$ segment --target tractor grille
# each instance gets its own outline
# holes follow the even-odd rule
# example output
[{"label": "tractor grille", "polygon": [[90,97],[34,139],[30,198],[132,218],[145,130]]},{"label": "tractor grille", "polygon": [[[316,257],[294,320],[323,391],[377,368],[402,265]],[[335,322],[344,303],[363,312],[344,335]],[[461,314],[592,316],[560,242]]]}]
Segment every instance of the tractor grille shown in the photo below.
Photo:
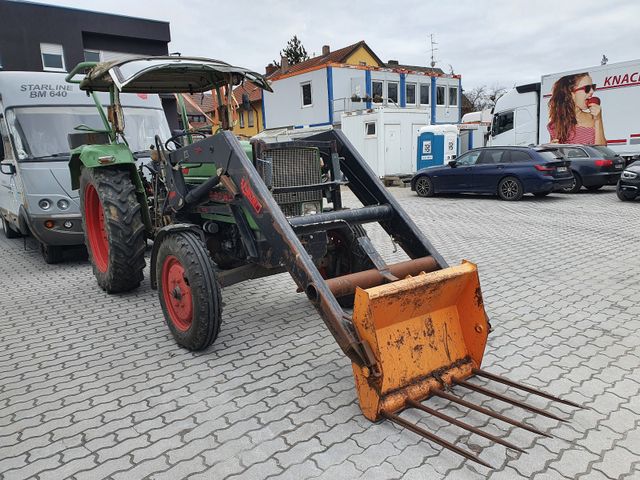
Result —
[{"label": "tractor grille", "polygon": [[[264,160],[258,162],[258,170],[267,185],[274,188],[302,186],[322,183],[321,170],[321,159],[317,148],[299,147],[289,147],[287,148],[276,148],[267,150],[264,154]],[[313,201],[322,202],[322,193],[319,189],[315,191],[274,193],[273,197],[287,216],[302,215],[302,208],[301,203]],[[270,160],[271,168],[267,168],[268,160]]]}]

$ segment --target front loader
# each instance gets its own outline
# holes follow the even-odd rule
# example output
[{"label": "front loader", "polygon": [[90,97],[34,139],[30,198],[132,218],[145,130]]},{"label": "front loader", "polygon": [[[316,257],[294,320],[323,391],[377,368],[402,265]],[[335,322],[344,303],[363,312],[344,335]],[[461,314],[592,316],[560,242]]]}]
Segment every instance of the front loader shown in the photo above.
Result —
[{"label": "front loader", "polygon": [[[421,403],[434,395],[538,434],[548,435],[527,424],[499,414],[454,395],[451,390],[473,390],[552,418],[560,417],[482,387],[469,379],[479,376],[571,405],[579,406],[480,370],[490,326],[485,311],[476,265],[467,261],[450,267],[387,190],[341,131],[332,130],[285,142],[241,144],[228,129],[195,141],[190,131],[167,140],[157,137],[144,169],[104,152],[122,150],[126,140],[118,97],[119,93],[188,93],[227,90],[226,127],[233,128],[230,87],[248,79],[268,91],[269,85],[260,75],[213,60],[178,57],[135,58],[99,65],[80,65],[68,77],[72,81],[81,68],[91,67],[79,84],[86,91],[111,91],[113,103],[109,108],[109,144],[100,146],[87,144],[74,151],[70,169],[81,192],[87,248],[100,286],[111,292],[135,288],[142,276],[144,235],[154,240],[150,264],[151,286],[157,290],[167,324],[178,344],[192,350],[204,350],[216,340],[222,319],[221,292],[229,285],[286,271],[311,302],[344,353],[351,361],[362,415],[374,422],[389,419],[471,460],[489,466],[476,455],[416,425],[400,414],[407,409],[417,409],[519,451],[523,449]],[[388,265],[362,228],[369,223],[378,223],[410,259]],[[344,208],[340,191],[348,187],[362,204],[361,208]],[[99,149],[104,161],[90,161],[88,152]]]}]

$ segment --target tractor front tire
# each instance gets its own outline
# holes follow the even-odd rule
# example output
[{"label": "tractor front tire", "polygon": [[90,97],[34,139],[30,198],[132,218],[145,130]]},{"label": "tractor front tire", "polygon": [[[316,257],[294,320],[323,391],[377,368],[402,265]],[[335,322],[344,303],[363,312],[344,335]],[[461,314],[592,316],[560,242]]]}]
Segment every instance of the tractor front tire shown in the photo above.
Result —
[{"label": "tractor front tire", "polygon": [[156,264],[156,276],[160,301],[166,322],[175,340],[179,345],[192,351],[204,350],[214,342],[220,330],[222,312],[221,291],[216,276],[213,263],[205,246],[194,233],[186,231],[167,234],[158,249]]},{"label": "tractor front tire", "polygon": [[134,185],[131,179],[129,170],[115,167],[102,167],[98,168],[83,168],[80,177],[80,199],[86,247],[98,285],[108,293],[115,293],[131,291],[139,286],[143,278],[145,244],[145,229],[142,217],[141,206],[137,199]]}]

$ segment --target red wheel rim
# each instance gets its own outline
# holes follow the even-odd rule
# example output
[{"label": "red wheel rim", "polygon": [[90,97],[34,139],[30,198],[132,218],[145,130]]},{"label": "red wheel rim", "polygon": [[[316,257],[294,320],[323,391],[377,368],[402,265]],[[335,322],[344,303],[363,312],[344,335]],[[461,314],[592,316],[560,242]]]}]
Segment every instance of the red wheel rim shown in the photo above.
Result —
[{"label": "red wheel rim", "polygon": [[167,311],[171,321],[178,330],[185,332],[191,327],[193,316],[193,310],[191,289],[185,276],[185,272],[184,268],[175,256],[170,255],[166,257],[162,266],[162,291]]},{"label": "red wheel rim", "polygon": [[94,186],[90,184],[86,187],[84,200],[85,208],[85,220],[88,240],[95,265],[100,272],[106,272],[108,267],[109,251],[109,247],[105,225],[104,211],[96,190]]}]

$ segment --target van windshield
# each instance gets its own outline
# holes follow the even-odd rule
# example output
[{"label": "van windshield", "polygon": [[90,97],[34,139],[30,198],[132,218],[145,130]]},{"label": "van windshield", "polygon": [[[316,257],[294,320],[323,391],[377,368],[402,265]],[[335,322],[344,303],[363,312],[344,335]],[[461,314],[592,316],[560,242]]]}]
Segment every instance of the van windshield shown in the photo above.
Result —
[{"label": "van windshield", "polygon": [[[15,108],[7,111],[7,119],[17,152],[19,160],[47,158],[59,156],[63,157],[68,156],[69,150],[67,135],[76,132],[75,127],[83,125],[96,129],[105,129],[96,107],[92,106],[40,106]],[[158,135],[164,139],[168,139],[171,135],[163,110],[138,107],[124,107],[125,131],[125,136],[132,151],[139,151],[148,150],[150,145],[154,144],[154,136]]]}]

